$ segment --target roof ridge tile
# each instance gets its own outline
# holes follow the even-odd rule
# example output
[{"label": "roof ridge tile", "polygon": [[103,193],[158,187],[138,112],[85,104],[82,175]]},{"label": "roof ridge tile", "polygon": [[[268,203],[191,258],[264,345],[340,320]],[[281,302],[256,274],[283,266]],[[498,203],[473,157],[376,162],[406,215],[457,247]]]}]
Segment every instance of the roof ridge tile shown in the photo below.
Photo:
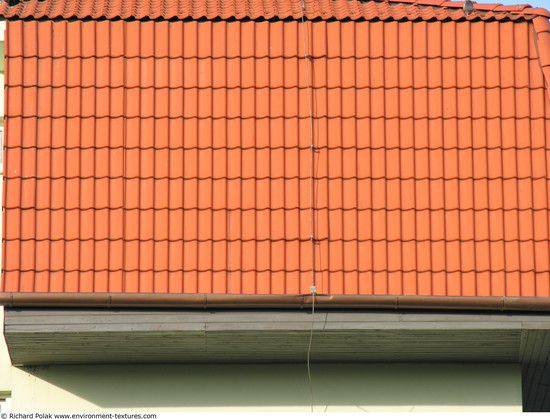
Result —
[{"label": "roof ridge tile", "polygon": [[416,2],[415,0],[415,5],[426,6],[436,6],[441,7],[444,2],[445,4],[446,0],[417,0]]},{"label": "roof ridge tile", "polygon": [[539,16],[543,16],[549,18],[550,18],[550,12],[547,10],[543,8],[538,7],[536,8],[531,7],[527,7],[522,10],[525,14],[531,14]]},{"label": "roof ridge tile", "polygon": [[[296,19],[301,18],[301,0],[114,0],[110,1],[100,0],[27,0],[10,7],[6,1],[0,3],[0,16],[7,18],[89,18],[95,19],[102,18],[112,19],[119,18],[151,19],[220,18],[225,19],[232,18],[274,18],[285,19],[289,17]],[[305,0],[305,18],[338,19],[379,19],[384,20],[421,19],[456,20],[463,17],[453,16],[453,11],[462,9],[464,1],[432,0]],[[503,19],[531,19],[537,16],[550,17],[550,11],[525,4],[506,6],[499,3],[475,3],[477,10],[495,12],[491,15],[476,14],[473,19],[485,20],[490,18]],[[421,12],[427,9],[431,9],[426,13]]]}]

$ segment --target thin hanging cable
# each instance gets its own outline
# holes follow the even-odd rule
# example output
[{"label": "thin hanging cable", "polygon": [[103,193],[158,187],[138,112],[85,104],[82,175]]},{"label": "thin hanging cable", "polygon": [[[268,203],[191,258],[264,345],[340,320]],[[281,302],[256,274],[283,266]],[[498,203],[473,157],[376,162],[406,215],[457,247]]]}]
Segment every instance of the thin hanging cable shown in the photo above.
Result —
[{"label": "thin hanging cable", "polygon": [[227,248],[226,246],[227,252],[226,268],[227,274],[227,283],[226,285],[228,288],[232,286],[231,281],[232,272],[231,267],[231,245],[232,243],[230,238],[231,234],[231,211],[229,208],[227,211],[227,234],[226,232]]},{"label": "thin hanging cable", "polygon": [[311,404],[311,412],[314,412],[313,391],[313,386],[311,376],[310,360],[314,326],[315,314],[315,295],[316,291],[315,280],[315,259],[314,236],[314,137],[313,114],[311,95],[312,91],[310,84],[310,78],[308,48],[306,33],[305,10],[305,0],[302,0],[301,4],[302,8],[301,20],[304,56],[306,75],[306,80],[308,104],[310,128],[310,174],[309,203],[311,258],[311,284],[310,289],[312,296],[312,313],[311,324],[307,356],[307,370]]},{"label": "thin hanging cable", "polygon": [[307,368],[309,387],[310,391],[311,407],[311,413],[314,409],[313,396],[313,388],[311,376],[310,359],[313,335],[314,326],[315,306],[315,298],[314,291],[312,291],[312,318],[310,332],[309,342],[307,356]]}]

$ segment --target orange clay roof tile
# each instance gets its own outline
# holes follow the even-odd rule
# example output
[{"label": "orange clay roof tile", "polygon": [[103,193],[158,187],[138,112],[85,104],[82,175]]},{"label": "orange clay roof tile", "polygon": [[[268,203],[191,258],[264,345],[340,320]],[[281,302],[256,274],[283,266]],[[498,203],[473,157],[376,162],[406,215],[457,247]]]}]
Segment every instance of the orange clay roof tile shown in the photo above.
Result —
[{"label": "orange clay roof tile", "polygon": [[[550,95],[550,28],[546,11],[525,6],[476,5],[478,12],[465,20],[461,2],[430,1],[376,2],[306,0],[307,23],[302,25],[300,1],[30,1],[11,8],[2,3],[0,13],[8,17],[6,45],[6,146],[4,168],[3,291],[308,294],[313,267],[319,294],[373,294],[550,296]],[[312,129],[315,148],[309,148]]]}]

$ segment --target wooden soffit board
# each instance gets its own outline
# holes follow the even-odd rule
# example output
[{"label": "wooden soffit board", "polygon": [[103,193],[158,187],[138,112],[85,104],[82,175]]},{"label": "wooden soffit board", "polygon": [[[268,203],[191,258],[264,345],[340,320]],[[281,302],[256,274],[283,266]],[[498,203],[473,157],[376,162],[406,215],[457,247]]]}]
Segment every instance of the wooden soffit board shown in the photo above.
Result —
[{"label": "wooden soffit board", "polygon": [[[312,313],[303,311],[256,311],[106,310],[45,309],[5,309],[5,335],[12,361],[16,365],[128,362],[297,362],[305,360],[312,331],[311,360],[315,362],[348,361],[380,362],[393,361],[520,362],[527,352],[531,332],[545,335],[550,329],[550,317],[538,315],[440,313],[428,312],[391,313],[385,312],[329,311]],[[531,358],[536,355],[529,351]]]}]

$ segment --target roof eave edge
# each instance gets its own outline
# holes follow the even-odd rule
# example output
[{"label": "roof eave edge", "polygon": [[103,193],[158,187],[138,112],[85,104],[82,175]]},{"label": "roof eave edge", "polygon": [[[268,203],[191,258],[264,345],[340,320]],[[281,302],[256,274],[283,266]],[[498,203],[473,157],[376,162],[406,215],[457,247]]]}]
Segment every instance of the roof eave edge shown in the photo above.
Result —
[{"label": "roof eave edge", "polygon": [[32,307],[53,308],[133,308],[202,309],[215,308],[248,309],[258,308],[265,309],[298,309],[311,308],[314,302],[315,308],[334,309],[381,309],[396,310],[400,309],[431,310],[506,311],[527,311],[550,312],[550,297],[472,297],[388,295],[334,295],[318,294],[314,296],[309,294],[267,295],[233,294],[179,294],[137,293],[45,293],[23,292],[11,293],[0,293],[0,304],[8,308],[28,308]]}]

